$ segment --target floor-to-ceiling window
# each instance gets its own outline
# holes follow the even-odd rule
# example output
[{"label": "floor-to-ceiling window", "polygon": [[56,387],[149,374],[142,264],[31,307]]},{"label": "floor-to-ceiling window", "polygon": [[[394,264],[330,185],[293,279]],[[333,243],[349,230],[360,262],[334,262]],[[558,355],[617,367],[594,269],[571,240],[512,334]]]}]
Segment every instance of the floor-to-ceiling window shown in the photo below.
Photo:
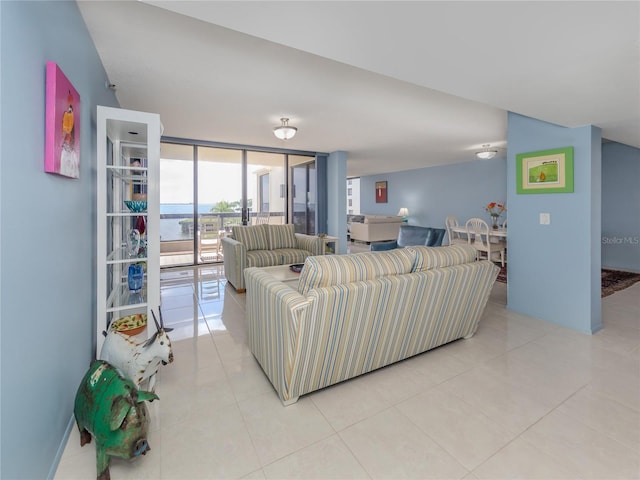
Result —
[{"label": "floor-to-ceiling window", "polygon": [[[162,142],[160,171],[161,263],[163,267],[219,262],[224,259],[220,240],[230,233],[233,225],[264,223],[294,223],[298,232],[315,234],[315,154],[308,152],[276,151],[272,149],[247,148],[211,143],[201,143],[171,139]],[[293,192],[299,192],[300,200],[291,201]],[[293,184],[303,178],[297,188]]]},{"label": "floor-to-ceiling window", "polygon": [[221,239],[229,232],[232,227],[242,222],[243,188],[243,154],[242,150],[203,146],[196,146],[197,159],[196,178],[196,202],[198,206],[198,225],[196,237],[196,248],[195,263],[222,262]]},{"label": "floor-to-ceiling window", "polygon": [[296,232],[314,235],[316,232],[316,203],[317,199],[316,172],[315,162],[308,157],[289,155],[290,177],[290,183],[292,188],[291,201],[291,210],[292,212],[291,221],[295,226]]},{"label": "floor-to-ceiling window", "polygon": [[183,145],[163,143],[161,147],[160,174],[160,223],[161,257],[160,262],[161,266],[187,265],[194,263],[194,232],[193,228],[194,206],[194,147],[190,145]]},{"label": "floor-to-ceiling window", "polygon": [[287,155],[282,153],[247,151],[247,197],[251,204],[251,223],[271,223],[275,224],[286,223],[286,169]]}]

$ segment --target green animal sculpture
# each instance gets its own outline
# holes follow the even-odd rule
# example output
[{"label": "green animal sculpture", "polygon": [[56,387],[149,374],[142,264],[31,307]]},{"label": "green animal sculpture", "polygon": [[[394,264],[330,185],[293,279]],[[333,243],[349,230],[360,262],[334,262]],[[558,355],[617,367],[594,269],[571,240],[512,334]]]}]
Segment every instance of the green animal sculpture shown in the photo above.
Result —
[{"label": "green animal sculpture", "polygon": [[109,465],[110,457],[114,456],[129,459],[146,454],[150,449],[146,439],[149,420],[145,401],[151,401],[159,398],[155,393],[138,390],[132,381],[122,376],[116,368],[104,361],[99,360],[92,363],[79,386],[75,399],[74,414],[80,433],[81,446],[91,442],[92,435],[96,440],[97,472],[97,480],[110,480]]}]

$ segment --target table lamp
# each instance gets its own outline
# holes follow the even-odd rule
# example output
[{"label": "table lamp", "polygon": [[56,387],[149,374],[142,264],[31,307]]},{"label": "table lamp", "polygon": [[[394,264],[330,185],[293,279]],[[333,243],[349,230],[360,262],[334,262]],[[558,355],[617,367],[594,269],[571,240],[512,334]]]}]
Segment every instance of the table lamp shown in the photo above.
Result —
[{"label": "table lamp", "polygon": [[408,208],[404,207],[403,207],[399,209],[398,216],[402,216],[403,217],[402,220],[405,224],[406,223],[408,222],[408,214],[409,216]]}]

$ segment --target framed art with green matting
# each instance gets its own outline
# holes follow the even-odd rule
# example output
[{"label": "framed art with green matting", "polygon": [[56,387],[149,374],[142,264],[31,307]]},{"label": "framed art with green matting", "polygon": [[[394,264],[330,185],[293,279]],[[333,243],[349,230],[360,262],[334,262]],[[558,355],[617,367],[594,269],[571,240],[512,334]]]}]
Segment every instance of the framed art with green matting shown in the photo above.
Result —
[{"label": "framed art with green matting", "polygon": [[519,154],[516,155],[516,193],[521,194],[550,193],[570,193],[574,192],[573,169],[573,146]]}]

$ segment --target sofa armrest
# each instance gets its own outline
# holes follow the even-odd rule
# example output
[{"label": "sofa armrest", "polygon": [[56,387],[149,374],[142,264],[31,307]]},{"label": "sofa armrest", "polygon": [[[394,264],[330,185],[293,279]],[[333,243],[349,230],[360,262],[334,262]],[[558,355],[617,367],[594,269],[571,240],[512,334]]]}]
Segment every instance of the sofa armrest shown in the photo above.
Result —
[{"label": "sofa armrest", "polygon": [[276,390],[283,403],[287,404],[297,401],[290,394],[292,371],[295,365],[296,350],[301,319],[305,316],[310,304],[308,299],[286,284],[277,280],[271,275],[260,268],[250,267],[245,270],[245,278],[247,289],[245,318],[247,331],[247,341],[251,351]]},{"label": "sofa armrest", "polygon": [[295,235],[297,242],[297,248],[302,249],[309,251],[312,256],[324,254],[324,241],[319,237],[311,235],[296,233]]},{"label": "sofa armrest", "polygon": [[224,267],[225,275],[228,281],[237,291],[242,292],[245,290],[245,284],[243,274],[243,272],[246,266],[246,247],[240,242],[229,237],[223,237],[221,243],[222,243]]}]

